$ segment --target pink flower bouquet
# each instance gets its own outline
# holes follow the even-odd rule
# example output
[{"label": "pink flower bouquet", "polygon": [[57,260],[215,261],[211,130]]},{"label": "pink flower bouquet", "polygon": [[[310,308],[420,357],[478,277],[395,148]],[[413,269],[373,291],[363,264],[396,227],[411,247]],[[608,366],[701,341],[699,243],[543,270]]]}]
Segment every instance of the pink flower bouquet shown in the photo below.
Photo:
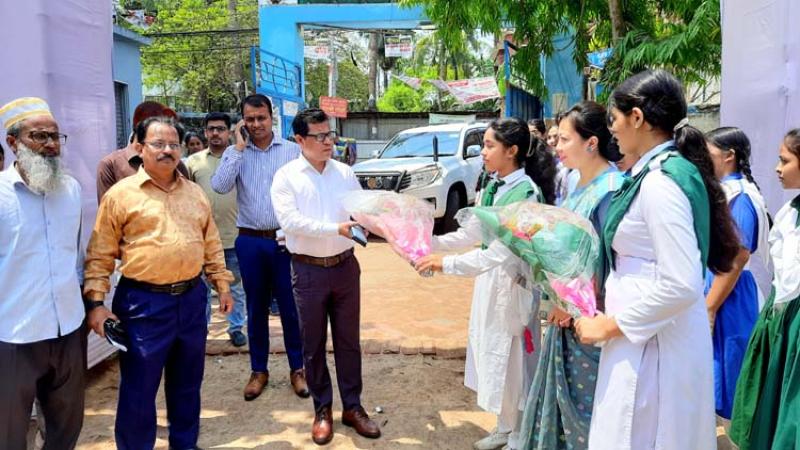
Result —
[{"label": "pink flower bouquet", "polygon": [[345,210],[361,225],[365,227],[369,232],[384,238],[395,252],[413,265],[418,259],[431,253],[431,244],[434,221],[433,216],[434,208],[430,203],[412,196],[388,191],[357,191],[348,193],[342,200]]}]

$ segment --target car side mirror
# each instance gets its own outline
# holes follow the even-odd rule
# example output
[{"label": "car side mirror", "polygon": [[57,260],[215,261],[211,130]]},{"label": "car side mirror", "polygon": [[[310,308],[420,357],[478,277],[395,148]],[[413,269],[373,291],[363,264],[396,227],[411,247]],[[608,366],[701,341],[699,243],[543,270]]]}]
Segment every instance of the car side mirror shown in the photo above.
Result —
[{"label": "car side mirror", "polygon": [[466,148],[465,157],[468,158],[476,157],[481,155],[481,146],[479,145],[471,145]]}]

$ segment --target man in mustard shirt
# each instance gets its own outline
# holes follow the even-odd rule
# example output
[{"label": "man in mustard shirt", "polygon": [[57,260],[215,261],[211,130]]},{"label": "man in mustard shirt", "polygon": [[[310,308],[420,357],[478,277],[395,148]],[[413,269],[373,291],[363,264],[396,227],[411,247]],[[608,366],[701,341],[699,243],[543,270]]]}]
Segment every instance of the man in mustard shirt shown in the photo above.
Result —
[{"label": "man in mustard shirt", "polygon": [[[200,278],[202,271],[220,294],[220,311],[230,312],[232,301],[229,285],[234,276],[225,267],[223,248],[208,201],[201,188],[188,180],[176,170],[180,158],[182,131],[170,117],[152,117],[137,125],[136,149],[144,163],[136,174],[117,182],[102,198],[86,255],[84,294],[88,312],[88,324],[98,334],[105,336],[103,325],[107,319],[118,320],[128,336],[128,350],[120,354],[121,381],[115,428],[116,447],[122,450],[153,448],[156,436],[156,394],[164,372],[170,447],[176,450],[196,449],[199,431],[200,393],[205,361],[207,288]],[[111,313],[101,303],[109,289],[109,277],[114,270],[116,258],[122,260],[119,269],[122,275],[116,289]]]}]

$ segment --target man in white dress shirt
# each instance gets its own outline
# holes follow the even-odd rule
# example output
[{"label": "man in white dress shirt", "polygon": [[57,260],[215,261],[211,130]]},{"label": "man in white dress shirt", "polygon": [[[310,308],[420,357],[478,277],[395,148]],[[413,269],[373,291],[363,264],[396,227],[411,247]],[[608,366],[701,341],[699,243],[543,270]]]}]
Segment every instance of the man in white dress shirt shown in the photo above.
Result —
[{"label": "man in white dress shirt", "polygon": [[82,278],[83,257],[80,241],[81,215],[81,190],[77,181],[63,172],[60,156],[62,144],[66,141],[44,100],[29,97],[15,100],[0,108],[0,120],[7,132],[6,142],[17,159],[13,166],[0,173],[0,286],[4,287],[0,301],[0,398],[4,404],[0,408],[0,447],[11,450],[24,449],[34,399],[38,399],[46,424],[44,449],[73,449],[82,428],[84,401],[85,344],[81,326],[85,315],[80,286]]},{"label": "man in white dress shirt", "polygon": [[353,427],[363,437],[378,438],[381,430],[368,416],[361,404],[362,379],[361,374],[360,323],[360,268],[353,251],[353,242],[350,238],[351,228],[356,224],[342,207],[341,200],[348,192],[362,189],[350,167],[331,159],[336,133],[330,130],[327,114],[318,109],[307,109],[297,114],[292,125],[296,140],[303,150],[299,158],[285,165],[276,173],[271,191],[272,202],[281,227],[286,235],[286,246],[292,254],[292,283],[300,321],[307,381],[314,402],[315,418],[312,427],[312,438],[319,446],[328,443],[333,437],[332,413],[332,385],[326,362],[327,326],[330,319],[338,384],[343,404],[342,424]]}]

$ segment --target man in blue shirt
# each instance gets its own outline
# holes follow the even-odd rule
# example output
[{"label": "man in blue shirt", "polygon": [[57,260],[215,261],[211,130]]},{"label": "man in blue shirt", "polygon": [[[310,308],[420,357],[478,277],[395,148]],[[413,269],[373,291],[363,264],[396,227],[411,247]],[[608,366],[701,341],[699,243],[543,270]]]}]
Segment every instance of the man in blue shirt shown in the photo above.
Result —
[{"label": "man in blue shirt", "polygon": [[211,180],[211,186],[217,193],[224,194],[236,188],[238,211],[237,224],[239,232],[235,245],[247,301],[248,338],[250,347],[251,376],[244,390],[244,397],[247,402],[258,397],[268,383],[269,332],[268,327],[269,308],[272,297],[276,298],[279,304],[285,347],[290,367],[290,380],[296,395],[305,398],[309,396],[303,368],[302,344],[296,307],[292,291],[290,254],[279,241],[282,236],[270,196],[270,190],[275,173],[284,165],[296,159],[301,152],[298,146],[275,135],[272,130],[272,104],[266,96],[254,93],[243,100],[241,113],[243,118],[236,126],[234,132],[236,143],[225,150],[220,164]]},{"label": "man in blue shirt", "polygon": [[18,161],[0,174],[0,284],[4,288],[0,300],[0,398],[4,404],[0,408],[0,448],[13,450],[26,448],[26,437],[34,398],[39,400],[46,425],[44,448],[74,449],[82,427],[84,408],[85,339],[82,330],[84,311],[80,287],[83,276],[83,257],[80,238],[81,222],[81,191],[79,183],[63,171],[60,154],[67,137],[62,134],[45,101],[37,98],[21,98],[0,107],[0,121],[6,129],[6,142]]}]

